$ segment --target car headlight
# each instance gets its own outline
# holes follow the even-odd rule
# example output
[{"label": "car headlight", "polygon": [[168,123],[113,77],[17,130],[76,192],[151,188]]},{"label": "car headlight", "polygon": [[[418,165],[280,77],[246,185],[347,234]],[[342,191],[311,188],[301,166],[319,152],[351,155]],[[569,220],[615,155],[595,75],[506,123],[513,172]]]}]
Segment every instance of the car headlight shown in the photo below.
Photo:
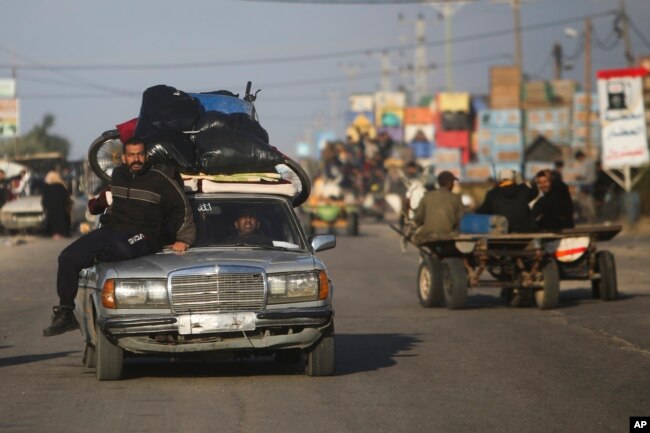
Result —
[{"label": "car headlight", "polygon": [[132,309],[149,308],[162,308],[169,307],[169,303],[166,284],[167,279],[109,279],[104,284],[102,291],[102,304],[107,308],[128,308]]},{"label": "car headlight", "polygon": [[319,294],[319,271],[313,271],[311,272],[277,274],[269,274],[267,277],[269,293],[269,303],[280,303],[309,301],[316,300]]}]

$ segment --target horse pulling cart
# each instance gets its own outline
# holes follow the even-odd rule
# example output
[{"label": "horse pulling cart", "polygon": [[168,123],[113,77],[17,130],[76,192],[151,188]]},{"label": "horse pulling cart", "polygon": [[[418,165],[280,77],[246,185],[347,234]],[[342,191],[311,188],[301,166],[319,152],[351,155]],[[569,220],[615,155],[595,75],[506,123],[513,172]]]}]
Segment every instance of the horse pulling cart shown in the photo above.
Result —
[{"label": "horse pulling cart", "polygon": [[607,301],[617,298],[617,283],[615,261],[612,253],[605,250],[598,250],[597,243],[613,239],[621,230],[621,226],[609,225],[590,225],[549,233],[483,234],[463,234],[416,243],[411,235],[394,227],[408,242],[417,246],[421,256],[417,280],[417,292],[421,306],[429,308],[445,305],[450,309],[459,309],[465,307],[470,288],[485,287],[501,288],[501,296],[515,306],[523,306],[535,303],[541,310],[554,309],[559,302],[560,280],[591,280],[592,296]]}]

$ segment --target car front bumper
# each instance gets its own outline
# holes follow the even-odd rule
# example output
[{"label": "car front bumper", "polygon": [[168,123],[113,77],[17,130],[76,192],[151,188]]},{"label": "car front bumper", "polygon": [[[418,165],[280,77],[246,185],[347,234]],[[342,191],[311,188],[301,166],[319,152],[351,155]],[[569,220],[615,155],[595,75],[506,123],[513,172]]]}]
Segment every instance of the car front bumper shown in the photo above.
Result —
[{"label": "car front bumper", "polygon": [[317,342],[322,336],[333,328],[333,311],[325,308],[310,309],[273,310],[256,313],[254,331],[237,331],[219,332],[194,335],[180,335],[178,331],[179,326],[177,317],[173,315],[141,316],[112,316],[99,318],[97,322],[99,328],[108,339],[127,351],[140,354],[171,354],[201,352],[232,351],[258,351],[284,349],[305,349]]}]

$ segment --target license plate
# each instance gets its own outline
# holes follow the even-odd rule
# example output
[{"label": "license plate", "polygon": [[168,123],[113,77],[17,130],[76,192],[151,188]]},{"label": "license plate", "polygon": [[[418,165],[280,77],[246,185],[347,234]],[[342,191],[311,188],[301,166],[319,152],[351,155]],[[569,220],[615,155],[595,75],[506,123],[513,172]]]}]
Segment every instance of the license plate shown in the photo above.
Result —
[{"label": "license plate", "polygon": [[199,314],[178,316],[178,326],[179,334],[185,335],[220,332],[243,331],[251,331],[255,329],[255,313],[248,312],[242,313]]}]

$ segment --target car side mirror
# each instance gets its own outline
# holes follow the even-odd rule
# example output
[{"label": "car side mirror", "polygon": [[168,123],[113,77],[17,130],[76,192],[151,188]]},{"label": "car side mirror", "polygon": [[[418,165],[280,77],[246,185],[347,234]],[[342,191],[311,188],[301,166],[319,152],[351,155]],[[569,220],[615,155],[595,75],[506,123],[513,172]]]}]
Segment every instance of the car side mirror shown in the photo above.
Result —
[{"label": "car side mirror", "polygon": [[316,235],[311,239],[311,243],[312,249],[316,252],[322,251],[334,248],[336,245],[336,235],[326,234],[328,235]]}]

